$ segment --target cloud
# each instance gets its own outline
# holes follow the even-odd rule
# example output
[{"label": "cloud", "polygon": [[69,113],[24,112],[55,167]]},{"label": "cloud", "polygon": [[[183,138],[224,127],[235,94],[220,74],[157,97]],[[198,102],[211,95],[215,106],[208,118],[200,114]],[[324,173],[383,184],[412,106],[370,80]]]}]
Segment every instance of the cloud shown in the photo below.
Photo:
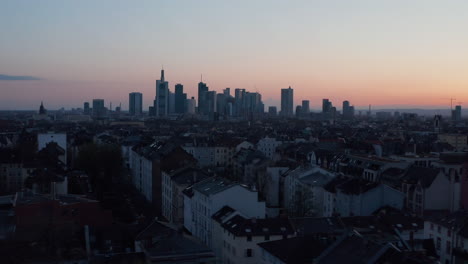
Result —
[{"label": "cloud", "polygon": [[32,76],[20,76],[8,75],[0,74],[0,81],[5,80],[38,80],[42,80],[41,78]]}]

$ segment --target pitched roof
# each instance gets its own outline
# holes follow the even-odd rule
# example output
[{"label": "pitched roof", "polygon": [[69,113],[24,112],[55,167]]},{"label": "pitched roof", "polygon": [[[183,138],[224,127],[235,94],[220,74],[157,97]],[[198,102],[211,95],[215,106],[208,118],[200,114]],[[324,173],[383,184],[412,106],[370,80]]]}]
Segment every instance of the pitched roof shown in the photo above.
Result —
[{"label": "pitched roof", "polygon": [[305,237],[297,237],[286,239],[260,243],[257,245],[280,260],[285,263],[292,263],[296,264],[307,263],[312,263],[314,259],[320,255],[327,247],[328,243],[315,238],[310,236]]},{"label": "pitched roof", "polygon": [[440,170],[439,168],[429,168],[423,167],[413,166],[408,169],[403,177],[403,180],[412,183],[416,184],[417,182],[421,182],[422,188],[426,188],[430,187],[432,183],[437,176],[439,174]]},{"label": "pitched roof", "polygon": [[288,219],[284,218],[277,218],[255,219],[248,219],[240,215],[236,215],[221,225],[224,228],[233,234],[237,236],[253,236],[276,235],[293,234],[294,232],[293,228],[291,224]]}]

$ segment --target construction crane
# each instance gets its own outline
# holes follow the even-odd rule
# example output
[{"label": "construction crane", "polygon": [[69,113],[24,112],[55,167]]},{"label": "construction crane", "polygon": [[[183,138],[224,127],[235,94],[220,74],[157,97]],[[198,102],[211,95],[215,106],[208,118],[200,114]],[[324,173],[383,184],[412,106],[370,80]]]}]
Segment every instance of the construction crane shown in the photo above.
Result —
[{"label": "construction crane", "polygon": [[449,109],[453,110],[453,102],[457,99],[455,98],[441,98],[445,100],[450,100],[450,106],[451,108]]}]

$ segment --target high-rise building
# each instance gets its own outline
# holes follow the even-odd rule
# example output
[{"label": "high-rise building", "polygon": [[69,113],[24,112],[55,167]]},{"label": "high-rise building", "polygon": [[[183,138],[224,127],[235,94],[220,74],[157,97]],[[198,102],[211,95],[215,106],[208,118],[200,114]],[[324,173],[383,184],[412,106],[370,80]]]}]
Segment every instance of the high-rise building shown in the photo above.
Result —
[{"label": "high-rise building", "polygon": [[325,113],[329,113],[331,111],[332,105],[332,103],[328,100],[330,99],[323,99],[322,104],[322,112]]},{"label": "high-rise building", "polygon": [[187,113],[191,114],[195,114],[196,105],[196,101],[194,97],[191,97],[191,99],[187,99],[186,106],[187,104]]},{"label": "high-rise building", "polygon": [[309,100],[303,100],[302,102],[302,106],[301,110],[303,114],[306,114],[310,113],[310,104]]},{"label": "high-rise building", "polygon": [[234,114],[237,116],[243,116],[245,112],[245,98],[246,90],[244,89],[236,88],[235,91],[235,95],[234,110]]},{"label": "high-rise building", "polygon": [[227,97],[223,90],[223,93],[218,93],[216,96],[216,112],[221,116],[225,116],[226,114],[227,101]]},{"label": "high-rise building", "polygon": [[175,113],[182,114],[186,112],[187,96],[188,95],[183,92],[183,85],[181,84],[176,84],[175,87]]},{"label": "high-rise building", "polygon": [[288,88],[281,89],[281,110],[280,114],[283,116],[293,116],[294,112],[293,105],[293,89],[290,87]]},{"label": "high-rise building", "polygon": [[231,96],[230,93],[230,88],[227,88],[223,90],[223,93],[227,98]]},{"label": "high-rise building", "polygon": [[302,106],[301,105],[297,105],[296,108],[295,113],[297,118],[298,116],[298,118],[301,117],[303,115],[302,108]]},{"label": "high-rise building", "polygon": [[461,120],[461,109],[462,111],[461,105],[456,105],[454,110],[452,110],[452,121],[456,122],[460,122]]},{"label": "high-rise building", "polygon": [[168,83],[165,79],[164,75],[164,71],[162,68],[161,72],[161,76],[160,80],[156,80],[156,95],[154,103],[154,107],[156,112],[156,116],[161,117],[165,117],[168,115],[169,111],[169,92]]},{"label": "high-rise building", "polygon": [[98,117],[104,117],[106,113],[106,107],[105,109],[104,99],[93,99],[93,116]]},{"label": "high-rise building", "polygon": [[90,115],[91,113],[90,105],[89,102],[84,102],[84,106],[83,110],[84,108],[83,113],[86,115]]},{"label": "high-rise building", "polygon": [[348,120],[350,120],[354,118],[354,106],[351,106],[349,102],[350,101],[343,101],[342,112],[343,119]]},{"label": "high-rise building", "polygon": [[137,115],[137,116],[142,114],[142,101],[143,103],[142,97],[142,93],[137,92],[133,92],[129,94],[129,114],[132,115]]},{"label": "high-rise building", "polygon": [[207,114],[211,116],[216,112],[217,112],[216,107],[216,91],[208,91],[205,93],[206,101],[206,113],[204,114]]},{"label": "high-rise building", "polygon": [[268,110],[268,114],[271,116],[277,116],[277,107],[275,106],[269,106]]},{"label": "high-rise building", "polygon": [[206,94],[208,91],[208,87],[205,82],[204,84],[202,81],[198,83],[198,113],[201,114],[207,114],[208,109],[206,101]]}]

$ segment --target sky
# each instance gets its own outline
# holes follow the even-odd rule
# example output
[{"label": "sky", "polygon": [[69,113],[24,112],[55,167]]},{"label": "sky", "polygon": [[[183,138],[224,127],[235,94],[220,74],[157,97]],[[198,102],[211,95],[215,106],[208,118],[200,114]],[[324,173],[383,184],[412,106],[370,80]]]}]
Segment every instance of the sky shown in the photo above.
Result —
[{"label": "sky", "polygon": [[450,97],[464,106],[468,98],[468,1],[464,0],[322,0],[289,1],[267,0],[238,0],[234,1],[204,0],[150,0],[146,1],[92,0],[68,1],[54,0],[1,0],[0,5],[0,110],[36,109],[42,100],[47,109],[82,107],[84,101],[101,98],[127,109],[129,92],[142,92],[145,109],[151,104],[155,94],[155,80],[160,78],[160,70],[163,66],[171,91],[176,83],[182,83],[189,97],[196,96],[196,88],[202,74],[210,89],[220,92],[227,87],[260,92],[266,105],[279,105],[280,89],[291,86],[294,90],[294,99],[297,104],[302,100],[310,100],[312,108],[320,109],[322,98],[329,98],[340,109],[342,100],[348,100],[357,107],[406,108],[450,108]]}]

